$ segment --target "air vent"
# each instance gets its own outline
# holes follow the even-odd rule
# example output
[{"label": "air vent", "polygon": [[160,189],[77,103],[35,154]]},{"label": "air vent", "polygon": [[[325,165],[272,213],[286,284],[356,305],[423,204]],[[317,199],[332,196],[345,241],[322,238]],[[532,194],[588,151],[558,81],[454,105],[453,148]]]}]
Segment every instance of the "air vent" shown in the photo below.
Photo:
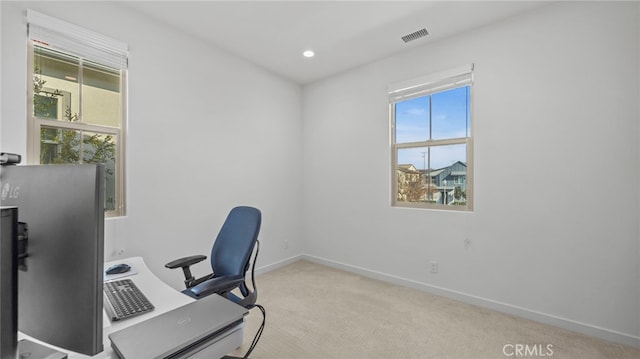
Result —
[{"label": "air vent", "polygon": [[428,31],[424,28],[418,31],[402,36],[402,40],[406,43],[426,36],[429,35]]}]

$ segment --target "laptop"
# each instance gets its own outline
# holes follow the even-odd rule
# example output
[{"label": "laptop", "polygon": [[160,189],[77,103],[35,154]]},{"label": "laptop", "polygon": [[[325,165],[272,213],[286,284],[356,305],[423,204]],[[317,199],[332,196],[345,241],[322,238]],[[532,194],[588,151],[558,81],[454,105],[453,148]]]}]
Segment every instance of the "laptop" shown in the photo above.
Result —
[{"label": "laptop", "polygon": [[128,359],[132,358],[139,359],[180,358],[187,357],[226,337],[236,327],[243,322],[244,316],[248,314],[248,310],[219,295],[211,295],[151,318],[108,335],[113,349],[121,358]]}]

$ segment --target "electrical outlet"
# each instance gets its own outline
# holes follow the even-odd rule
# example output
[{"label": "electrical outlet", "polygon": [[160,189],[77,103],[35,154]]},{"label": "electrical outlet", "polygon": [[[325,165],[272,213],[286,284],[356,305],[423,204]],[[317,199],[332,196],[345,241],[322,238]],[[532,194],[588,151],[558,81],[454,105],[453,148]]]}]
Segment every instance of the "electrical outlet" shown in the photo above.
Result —
[{"label": "electrical outlet", "polygon": [[284,249],[288,249],[288,240],[284,240],[283,245]]},{"label": "electrical outlet", "polygon": [[438,272],[438,262],[434,261],[431,261],[430,263],[431,273],[433,274],[437,274]]},{"label": "electrical outlet", "polygon": [[471,245],[471,240],[467,237],[466,239],[465,237],[464,245],[465,249],[469,249]]}]

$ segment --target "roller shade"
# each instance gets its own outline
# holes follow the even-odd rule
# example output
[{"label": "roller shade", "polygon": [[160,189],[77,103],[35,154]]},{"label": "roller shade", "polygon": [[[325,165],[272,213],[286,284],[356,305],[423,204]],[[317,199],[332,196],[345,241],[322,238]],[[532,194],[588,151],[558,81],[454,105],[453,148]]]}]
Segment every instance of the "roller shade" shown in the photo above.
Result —
[{"label": "roller shade", "polygon": [[32,10],[28,8],[27,13],[28,35],[30,39],[51,48],[79,56],[93,62],[116,69],[123,69],[127,68],[128,46],[126,43],[105,36],[95,32],[67,22]]},{"label": "roller shade", "polygon": [[400,82],[388,86],[389,98],[389,102],[394,103],[403,100],[429,95],[433,93],[440,92],[450,89],[467,85],[472,83],[473,64],[469,64],[458,68]]}]

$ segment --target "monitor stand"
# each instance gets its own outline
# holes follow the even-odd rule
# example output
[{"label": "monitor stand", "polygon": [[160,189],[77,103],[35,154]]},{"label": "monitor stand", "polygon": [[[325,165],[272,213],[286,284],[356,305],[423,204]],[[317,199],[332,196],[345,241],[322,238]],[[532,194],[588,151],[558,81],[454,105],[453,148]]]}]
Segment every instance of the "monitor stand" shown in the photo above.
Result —
[{"label": "monitor stand", "polygon": [[24,339],[23,339],[18,342],[18,358],[21,359],[67,359],[67,354],[57,351],[49,347]]}]

